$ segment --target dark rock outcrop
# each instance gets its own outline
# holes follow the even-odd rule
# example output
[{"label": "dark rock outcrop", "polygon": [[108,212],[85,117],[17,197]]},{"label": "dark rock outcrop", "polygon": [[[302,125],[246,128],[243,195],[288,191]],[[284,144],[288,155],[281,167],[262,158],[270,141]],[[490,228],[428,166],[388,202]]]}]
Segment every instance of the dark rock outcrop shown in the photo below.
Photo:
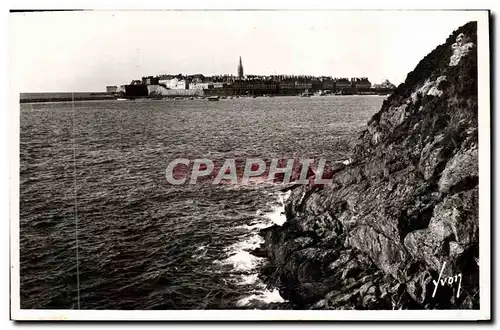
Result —
[{"label": "dark rock outcrop", "polygon": [[[269,257],[269,264],[263,271],[270,284],[279,288],[281,295],[297,308],[357,309],[479,308],[478,189],[477,59],[476,50],[476,22],[470,22],[457,30],[442,44],[424,58],[370,120],[353,151],[350,164],[333,174],[333,184],[321,186],[299,185],[294,187],[285,207],[287,221],[282,227],[274,226],[261,231],[265,241],[258,254]],[[461,290],[457,296],[458,285],[440,286],[433,298],[434,285],[444,264],[442,278],[462,274]]]}]

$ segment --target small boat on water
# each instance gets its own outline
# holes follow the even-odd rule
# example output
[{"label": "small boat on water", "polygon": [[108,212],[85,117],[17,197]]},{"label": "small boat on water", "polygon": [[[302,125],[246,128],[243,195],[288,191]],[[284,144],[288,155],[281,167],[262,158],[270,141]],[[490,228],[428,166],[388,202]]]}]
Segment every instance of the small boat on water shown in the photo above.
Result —
[{"label": "small boat on water", "polygon": [[207,97],[207,100],[210,101],[219,101],[219,96],[211,96]]},{"label": "small boat on water", "polygon": [[301,94],[299,95],[302,97],[310,97],[314,94],[312,93],[307,90]]}]

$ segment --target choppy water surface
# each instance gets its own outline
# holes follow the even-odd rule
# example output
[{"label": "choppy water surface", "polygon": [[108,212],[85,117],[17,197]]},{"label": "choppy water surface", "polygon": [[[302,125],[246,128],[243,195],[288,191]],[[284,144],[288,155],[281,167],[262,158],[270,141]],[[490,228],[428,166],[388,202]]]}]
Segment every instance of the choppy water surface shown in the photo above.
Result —
[{"label": "choppy water surface", "polygon": [[202,100],[151,100],[29,104],[21,104],[20,157],[20,242],[21,308],[69,309],[78,307],[75,218],[78,224],[78,247],[80,294],[80,309],[142,309],[265,308],[267,303],[283,301],[277,292],[266,288],[257,275],[257,268],[265,261],[247,252],[260,243],[259,229],[280,221],[278,186],[264,183],[246,186],[216,185],[205,182],[194,185],[171,186],[165,179],[165,169],[173,158],[245,159],[251,157],[271,158],[324,157],[335,160],[345,158],[357,134],[381,105],[383,98],[375,96],[285,97],[246,99],[230,99],[213,102]]}]

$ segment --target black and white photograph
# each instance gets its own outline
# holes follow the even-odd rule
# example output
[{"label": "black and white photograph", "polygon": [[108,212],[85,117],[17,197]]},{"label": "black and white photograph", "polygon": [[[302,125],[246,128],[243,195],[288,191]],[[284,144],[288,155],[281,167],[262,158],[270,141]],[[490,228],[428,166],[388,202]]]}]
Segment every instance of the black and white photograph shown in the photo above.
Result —
[{"label": "black and white photograph", "polygon": [[12,10],[9,14],[9,58],[12,128],[10,219],[11,319],[21,320],[490,320],[490,225],[490,14],[489,10],[174,10]]}]

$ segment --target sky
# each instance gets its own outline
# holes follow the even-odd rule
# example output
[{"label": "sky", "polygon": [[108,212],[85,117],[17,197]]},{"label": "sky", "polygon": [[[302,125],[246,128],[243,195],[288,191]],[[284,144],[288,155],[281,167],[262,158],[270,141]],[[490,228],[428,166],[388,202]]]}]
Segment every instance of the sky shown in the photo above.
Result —
[{"label": "sky", "polygon": [[398,85],[422,58],[440,44],[458,27],[476,18],[479,12],[461,11],[85,11],[81,12],[57,12],[13,13],[9,14],[9,68],[11,80],[20,92],[104,91],[106,85],[121,85],[144,76],[162,74],[237,74],[238,59],[242,57],[245,74],[292,74],[323,75],[337,77],[368,77],[373,84],[387,79]]}]

